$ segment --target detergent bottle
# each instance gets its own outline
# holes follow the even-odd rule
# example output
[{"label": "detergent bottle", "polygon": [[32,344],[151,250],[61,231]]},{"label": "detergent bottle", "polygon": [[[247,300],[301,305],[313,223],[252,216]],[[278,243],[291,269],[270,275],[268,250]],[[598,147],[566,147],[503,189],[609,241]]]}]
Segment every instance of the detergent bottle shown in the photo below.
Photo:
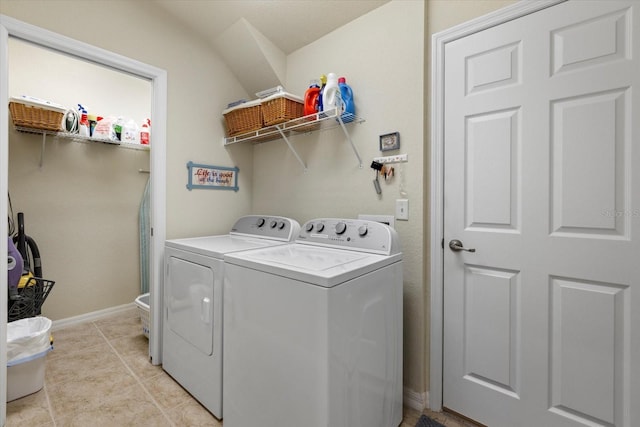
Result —
[{"label": "detergent bottle", "polygon": [[323,111],[323,99],[324,89],[327,82],[327,76],[323,74],[320,78],[320,84],[321,82],[320,91],[317,100],[317,104],[316,108],[317,112],[319,112]]},{"label": "detergent bottle", "polygon": [[118,141],[122,141],[122,133],[124,125],[124,118],[121,116],[119,116],[116,121],[114,125],[114,130]]},{"label": "detergent bottle", "polygon": [[93,136],[93,133],[97,124],[98,118],[97,120],[97,115],[87,115],[89,127],[89,135],[90,137]]},{"label": "detergent bottle", "polygon": [[79,123],[79,135],[82,136],[88,137],[90,136],[89,127],[89,123],[88,119],[87,110],[80,104],[78,104],[78,108],[81,117]]},{"label": "detergent bottle", "polygon": [[309,88],[305,91],[304,104],[303,115],[305,116],[317,113],[317,107],[318,99],[320,91],[319,80],[311,80]]},{"label": "detergent bottle", "polygon": [[350,86],[346,82],[346,77],[340,77],[338,81],[339,90],[341,95],[340,110],[342,121],[346,123],[353,121],[355,114],[355,106],[353,96],[353,92]]},{"label": "detergent bottle", "polygon": [[338,107],[340,100],[340,90],[338,85],[338,81],[337,77],[335,73],[328,73],[327,77],[327,81],[323,93],[323,111],[329,111]]},{"label": "detergent bottle", "polygon": [[129,119],[125,124],[122,129],[122,134],[121,141],[124,143],[134,144],[139,143],[139,137],[140,137],[137,123],[133,119]]},{"label": "detergent bottle", "polygon": [[145,145],[149,145],[150,141],[151,124],[150,119],[147,118],[145,123],[142,124],[140,134],[140,144]]}]

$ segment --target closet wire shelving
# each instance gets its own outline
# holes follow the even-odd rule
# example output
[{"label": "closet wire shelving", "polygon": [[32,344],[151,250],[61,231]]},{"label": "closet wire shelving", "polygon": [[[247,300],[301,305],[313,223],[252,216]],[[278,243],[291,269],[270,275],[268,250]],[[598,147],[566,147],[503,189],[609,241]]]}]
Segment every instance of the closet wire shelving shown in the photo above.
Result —
[{"label": "closet wire shelving", "polygon": [[124,144],[119,141],[114,141],[82,136],[78,134],[68,133],[69,132],[56,131],[19,126],[13,126],[18,132],[31,134],[42,135],[42,140],[41,153],[39,165],[41,168],[43,165],[45,148],[47,135],[57,138],[69,139],[75,142],[86,143],[102,143],[117,146],[121,148],[146,151],[151,149],[148,145],[130,144],[124,143]]},{"label": "closet wire shelving", "polygon": [[343,118],[337,108],[317,113],[298,118],[282,123],[265,127],[258,130],[234,136],[222,138],[225,146],[237,143],[246,142],[251,142],[255,144],[281,139],[285,141],[289,149],[293,154],[306,172],[307,168],[305,163],[301,158],[290,141],[290,137],[302,134],[308,134],[317,131],[330,129],[340,127],[348,140],[357,159],[359,167],[362,168],[362,159],[346,127],[346,124],[357,123],[364,123],[364,119],[351,114]]}]

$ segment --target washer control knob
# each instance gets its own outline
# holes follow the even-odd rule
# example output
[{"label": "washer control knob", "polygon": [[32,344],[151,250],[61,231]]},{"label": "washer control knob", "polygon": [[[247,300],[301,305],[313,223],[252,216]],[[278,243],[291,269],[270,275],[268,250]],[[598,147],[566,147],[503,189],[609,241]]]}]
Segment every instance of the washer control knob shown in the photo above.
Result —
[{"label": "washer control knob", "polygon": [[280,229],[280,230],[284,229],[285,225],[284,221],[279,221],[278,224],[278,229]]},{"label": "washer control knob", "polygon": [[276,220],[272,220],[270,223],[270,227],[273,228],[275,228],[277,226],[277,222]]},{"label": "washer control knob", "polygon": [[366,225],[363,225],[358,228],[358,230],[359,236],[363,237],[367,235],[368,231],[368,229]]},{"label": "washer control knob", "polygon": [[344,233],[346,233],[345,232],[347,228],[346,224],[343,222],[338,222],[335,227],[335,230],[336,234],[340,235]]},{"label": "washer control knob", "polygon": [[325,226],[324,225],[323,223],[318,223],[316,228],[318,232],[322,232],[323,231]]},{"label": "washer control knob", "polygon": [[265,219],[263,218],[259,218],[257,221],[257,225],[259,228],[263,226],[265,223]]},{"label": "washer control knob", "polygon": [[311,232],[313,230],[314,226],[314,224],[310,222],[306,225],[305,229],[307,232]]}]

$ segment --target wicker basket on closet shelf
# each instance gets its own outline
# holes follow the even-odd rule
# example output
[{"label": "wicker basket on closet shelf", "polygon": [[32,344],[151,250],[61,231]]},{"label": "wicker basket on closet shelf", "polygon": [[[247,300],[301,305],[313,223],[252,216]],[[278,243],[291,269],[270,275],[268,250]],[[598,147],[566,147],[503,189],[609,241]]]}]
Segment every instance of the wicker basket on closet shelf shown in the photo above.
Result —
[{"label": "wicker basket on closet shelf", "polygon": [[227,109],[222,112],[225,119],[227,134],[230,137],[258,130],[263,127],[262,114],[262,106],[260,100],[253,100]]},{"label": "wicker basket on closet shelf", "polygon": [[9,104],[12,120],[15,126],[54,131],[61,131],[62,118],[67,109],[63,106],[32,98],[20,97],[11,97]]},{"label": "wicker basket on closet shelf", "polygon": [[269,126],[281,123],[298,118],[303,116],[304,103],[303,99],[294,95],[284,92],[279,92],[263,99],[262,100],[262,113],[265,126]]}]

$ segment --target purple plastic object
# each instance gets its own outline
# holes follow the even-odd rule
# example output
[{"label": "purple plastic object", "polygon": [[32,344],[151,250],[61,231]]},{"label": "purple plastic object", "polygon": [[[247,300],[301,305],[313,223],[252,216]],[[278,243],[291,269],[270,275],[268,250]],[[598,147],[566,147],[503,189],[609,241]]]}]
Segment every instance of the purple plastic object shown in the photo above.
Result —
[{"label": "purple plastic object", "polygon": [[23,259],[20,253],[17,249],[12,240],[11,237],[8,237],[8,280],[9,292],[13,295],[17,295],[17,290],[20,279],[22,275],[24,266]]}]

